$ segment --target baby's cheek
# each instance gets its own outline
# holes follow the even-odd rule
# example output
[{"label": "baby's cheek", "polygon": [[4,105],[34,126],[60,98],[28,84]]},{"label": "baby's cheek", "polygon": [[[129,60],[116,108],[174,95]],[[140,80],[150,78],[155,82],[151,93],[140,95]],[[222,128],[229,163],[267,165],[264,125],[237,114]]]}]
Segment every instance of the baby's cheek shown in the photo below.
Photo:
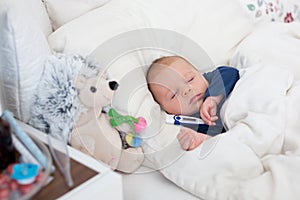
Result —
[{"label": "baby's cheek", "polygon": [[186,107],[183,113],[185,115],[189,115],[199,112],[202,104],[203,103],[199,101],[199,102],[192,104],[187,103]]},{"label": "baby's cheek", "polygon": [[184,107],[182,103],[177,99],[175,103],[174,102],[174,106],[176,110],[176,114],[181,114],[183,111]]},{"label": "baby's cheek", "polygon": [[198,105],[199,110],[203,104],[203,100],[200,100],[197,105]]},{"label": "baby's cheek", "polygon": [[171,114],[181,114],[182,112],[182,106],[179,100],[177,99],[173,99],[175,100],[172,100],[167,103],[163,106],[163,109],[167,112]]},{"label": "baby's cheek", "polygon": [[177,103],[176,108],[177,106],[177,114],[189,115],[195,113],[195,112],[199,112],[199,109],[197,105],[195,104],[191,104],[185,99],[180,99],[182,100],[178,100]]}]

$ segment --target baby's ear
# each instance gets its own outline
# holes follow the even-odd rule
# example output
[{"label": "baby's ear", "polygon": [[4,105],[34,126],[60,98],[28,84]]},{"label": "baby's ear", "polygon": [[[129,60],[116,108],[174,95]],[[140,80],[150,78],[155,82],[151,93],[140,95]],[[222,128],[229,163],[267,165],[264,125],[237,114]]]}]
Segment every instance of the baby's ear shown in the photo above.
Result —
[{"label": "baby's ear", "polygon": [[75,87],[81,90],[85,85],[87,80],[84,76],[80,75],[79,75],[75,77],[73,81],[74,81],[74,83]]}]

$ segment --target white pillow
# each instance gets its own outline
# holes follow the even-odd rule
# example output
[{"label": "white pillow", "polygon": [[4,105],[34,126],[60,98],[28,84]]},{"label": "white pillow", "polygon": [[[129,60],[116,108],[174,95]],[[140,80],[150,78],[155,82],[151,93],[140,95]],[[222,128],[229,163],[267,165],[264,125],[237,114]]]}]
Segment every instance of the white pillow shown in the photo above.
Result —
[{"label": "white pillow", "polygon": [[[36,0],[22,1],[23,2],[13,0],[8,3],[10,3],[10,7],[18,7],[19,10],[20,8],[20,15],[25,12],[29,15],[32,16],[31,21],[32,19],[31,23],[36,23],[46,36],[48,36],[51,32],[52,34],[52,29],[49,17],[47,12],[43,4],[40,0]],[[25,11],[21,11],[22,8]],[[4,1],[8,1],[10,0],[6,0]]]},{"label": "white pillow", "polygon": [[0,4],[3,9],[13,9],[13,10],[17,9],[20,15],[24,14],[32,16],[31,21],[32,19],[31,23],[33,23],[37,25],[43,32],[47,37],[51,32],[52,34],[52,29],[48,15],[46,10],[41,0],[30,0],[26,1],[6,0],[1,0]]},{"label": "white pillow", "polygon": [[134,4],[123,0],[110,0],[105,6],[97,8],[65,24],[54,32],[48,37],[49,44],[55,51],[67,53],[78,53],[84,55],[88,55],[102,43],[115,35],[134,29],[140,28],[144,18],[137,19],[135,15],[137,7],[131,6]]},{"label": "white pillow", "polygon": [[45,5],[52,23],[53,29],[55,30],[64,24],[73,19],[80,16],[85,13],[89,11],[98,7],[102,6],[110,0],[44,0]]},{"label": "white pillow", "polygon": [[130,30],[142,28],[154,28],[165,29],[179,33],[187,36],[204,49],[216,65],[221,65],[228,64],[228,58],[238,43],[248,34],[252,31],[255,25],[256,21],[242,6],[240,0],[221,1],[215,0],[206,1],[202,0],[191,0],[187,2],[180,0],[166,0],[162,1],[158,0],[147,1],[137,0],[112,0],[102,7],[93,10],[78,18],[69,22],[53,33],[49,38],[50,46],[59,51],[72,52],[86,54],[90,53],[103,42],[116,35]]},{"label": "white pillow", "polygon": [[[29,0],[25,1],[13,0],[9,0],[5,1],[1,1],[0,6],[0,83],[2,108],[11,110],[15,115],[18,118],[26,122],[29,117],[29,111],[35,89],[38,83],[43,70],[43,64],[46,56],[51,53],[43,31],[35,18],[36,14],[32,15],[33,11],[31,6],[38,5],[38,0]],[[35,7],[37,13],[39,8]]]}]

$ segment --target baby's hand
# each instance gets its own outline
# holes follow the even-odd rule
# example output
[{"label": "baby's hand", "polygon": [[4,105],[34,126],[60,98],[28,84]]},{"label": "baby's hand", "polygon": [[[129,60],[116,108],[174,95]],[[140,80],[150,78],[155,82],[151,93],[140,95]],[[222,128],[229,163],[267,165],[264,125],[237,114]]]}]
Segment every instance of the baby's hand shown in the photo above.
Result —
[{"label": "baby's hand", "polygon": [[199,146],[208,136],[204,134],[200,133],[197,132],[189,128],[183,127],[181,127],[180,132],[177,136],[177,138],[180,144],[182,149],[187,150],[192,150]]},{"label": "baby's hand", "polygon": [[218,119],[217,115],[217,107],[222,98],[219,96],[215,97],[213,96],[209,96],[211,97],[207,97],[201,106],[200,111],[200,115],[203,120],[206,124],[210,126],[212,125],[216,125],[215,121],[219,120]]}]

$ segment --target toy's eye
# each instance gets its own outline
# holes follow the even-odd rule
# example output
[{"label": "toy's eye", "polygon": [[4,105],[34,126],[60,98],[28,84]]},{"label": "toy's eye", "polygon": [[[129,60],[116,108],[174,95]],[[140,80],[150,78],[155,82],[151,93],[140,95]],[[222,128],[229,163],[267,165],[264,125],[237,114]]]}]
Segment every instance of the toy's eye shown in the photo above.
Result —
[{"label": "toy's eye", "polygon": [[98,90],[93,86],[91,86],[90,89],[91,92],[94,93]]}]

